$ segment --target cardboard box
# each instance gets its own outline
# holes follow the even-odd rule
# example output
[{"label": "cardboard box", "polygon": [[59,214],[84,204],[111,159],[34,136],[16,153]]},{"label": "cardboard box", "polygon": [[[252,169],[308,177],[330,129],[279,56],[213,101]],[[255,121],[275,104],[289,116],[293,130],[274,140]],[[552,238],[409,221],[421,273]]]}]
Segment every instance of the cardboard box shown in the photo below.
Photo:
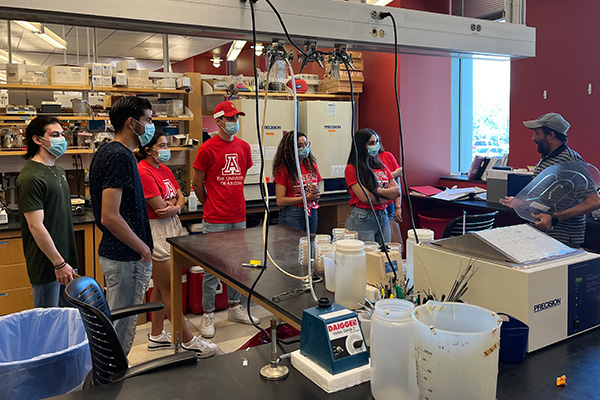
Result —
[{"label": "cardboard box", "polygon": [[164,78],[156,81],[156,84],[157,88],[168,89],[173,89],[173,91],[176,87],[176,79],[172,78]]},{"label": "cardboard box", "polygon": [[113,68],[112,64],[106,63],[104,64],[102,64],[102,75],[105,76],[112,76],[113,74]]},{"label": "cardboard box", "polygon": [[179,99],[175,99],[171,100],[167,100],[166,104],[167,106],[167,115],[169,116],[173,116],[175,117],[184,115],[184,109],[183,100]]},{"label": "cardboard box", "polygon": [[[355,71],[364,71],[364,64],[362,59],[358,59],[354,60],[353,58],[352,68],[353,67]],[[327,62],[325,65],[325,70],[328,74],[332,67],[331,63]],[[346,70],[346,68],[345,64],[341,63],[340,66],[340,70]]]},{"label": "cardboard box", "polygon": [[88,76],[88,69],[84,67],[68,66],[50,66],[47,70],[48,79],[50,84],[59,85],[89,85]]},{"label": "cardboard box", "polygon": [[22,64],[9,63],[5,64],[7,80],[8,83],[20,83],[22,78],[26,73],[26,65]]},{"label": "cardboard box", "polygon": [[138,69],[134,70],[129,70],[123,71],[125,72],[128,79],[139,79],[148,80],[149,78],[149,71],[146,69],[142,69],[136,70]]},{"label": "cardboard box", "polygon": [[352,55],[353,60],[362,59],[363,57],[363,56],[362,52],[354,51],[348,51],[346,52],[350,55]]},{"label": "cardboard box", "polygon": [[103,76],[99,76],[93,75],[91,78],[92,85],[95,89],[95,87],[100,87],[104,86],[103,83]]},{"label": "cardboard box", "polygon": [[125,61],[121,61],[116,64],[116,71],[119,72],[124,72],[128,70],[136,70],[137,68],[137,61],[135,60],[123,60]]},{"label": "cardboard box", "polygon": [[117,86],[127,86],[127,74],[125,73],[119,72],[115,74],[114,79],[114,85]]},{"label": "cardboard box", "polygon": [[102,76],[102,86],[105,87],[112,87],[112,76]]},{"label": "cardboard box", "polygon": [[[331,79],[321,81],[319,88],[319,92],[327,94],[334,93],[351,93],[350,85],[349,81]],[[359,82],[353,83],[353,90],[355,94],[363,92],[363,84]]]},{"label": "cardboard box", "polygon": [[203,86],[203,94],[209,94],[213,91],[223,91],[227,89],[227,83],[225,80],[213,79],[204,79],[202,80]]},{"label": "cardboard box", "polygon": [[104,95],[103,98],[103,107],[106,109],[111,108],[114,103],[122,97],[125,97],[122,95]]},{"label": "cardboard box", "polygon": [[182,77],[176,79],[176,88],[179,89],[186,88],[190,88],[191,86],[191,81],[189,77]]},{"label": "cardboard box", "polygon": [[[358,82],[362,83],[363,81],[364,83],[364,76],[362,72],[363,71],[351,71],[350,74],[352,78],[353,83]],[[349,76],[348,72],[344,70],[340,70],[339,73],[340,73],[340,77],[339,79],[343,81],[349,81]],[[335,79],[330,75],[325,75],[324,79]]]},{"label": "cardboard box", "polygon": [[85,63],[84,66],[85,67],[90,71],[90,75],[95,76],[99,76],[103,75],[103,64],[99,63]]}]

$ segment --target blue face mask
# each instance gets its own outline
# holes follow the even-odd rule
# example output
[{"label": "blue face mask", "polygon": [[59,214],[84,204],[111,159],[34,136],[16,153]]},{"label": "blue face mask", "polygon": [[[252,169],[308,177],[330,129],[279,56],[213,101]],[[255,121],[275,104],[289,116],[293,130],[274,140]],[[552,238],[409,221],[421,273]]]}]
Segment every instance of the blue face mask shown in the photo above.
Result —
[{"label": "blue face mask", "polygon": [[308,157],[309,153],[310,153],[310,149],[309,147],[305,147],[303,148],[299,148],[298,150],[298,154],[299,158],[305,159],[304,158]]},{"label": "blue face mask", "polygon": [[[141,147],[145,146],[150,142],[153,137],[155,133],[155,128],[154,124],[148,123],[143,125],[145,129],[143,134],[138,134],[134,129],[134,131],[138,137]],[[141,125],[143,124],[141,122],[134,119],[134,120]]]},{"label": "blue face mask", "polygon": [[236,134],[238,132],[239,128],[239,122],[237,121],[232,121],[234,122],[228,121],[227,120],[225,128],[225,132],[231,136]]},{"label": "blue face mask", "polygon": [[367,146],[368,155],[371,157],[376,157],[378,154],[380,149],[380,145],[379,143],[375,144],[377,145]]},{"label": "blue face mask", "polygon": [[170,149],[166,148],[168,149],[159,149],[157,158],[158,158],[159,162],[165,163],[169,161],[171,156],[171,152]]},{"label": "blue face mask", "polygon": [[61,156],[66,152],[67,146],[67,140],[63,137],[56,137],[50,138],[40,137],[40,139],[44,139],[50,141],[50,147],[46,147],[42,145],[45,149],[49,151],[55,158],[59,158]]}]

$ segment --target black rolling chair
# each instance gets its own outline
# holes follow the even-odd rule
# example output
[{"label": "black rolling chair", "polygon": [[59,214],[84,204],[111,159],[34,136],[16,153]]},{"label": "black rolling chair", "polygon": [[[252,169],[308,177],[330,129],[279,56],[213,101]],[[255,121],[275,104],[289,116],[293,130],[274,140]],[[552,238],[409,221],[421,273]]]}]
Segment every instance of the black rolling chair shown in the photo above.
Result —
[{"label": "black rolling chair", "polygon": [[495,223],[496,218],[498,214],[498,210],[490,213],[461,216],[452,219],[447,225],[443,234],[443,238],[447,238],[453,236],[459,236],[463,234],[463,217],[464,219],[464,232],[467,233],[492,229]]},{"label": "black rolling chair", "polygon": [[110,311],[104,295],[98,283],[92,278],[84,276],[75,279],[66,286],[64,296],[74,306],[79,309],[89,342],[92,361],[92,370],[86,381],[86,385],[97,386],[112,382],[116,382],[160,368],[178,365],[194,361],[198,358],[195,352],[186,351],[160,358],[129,368],[128,361],[114,328],[113,321],[146,312],[159,310],[163,308],[162,303],[152,303],[142,304]]}]

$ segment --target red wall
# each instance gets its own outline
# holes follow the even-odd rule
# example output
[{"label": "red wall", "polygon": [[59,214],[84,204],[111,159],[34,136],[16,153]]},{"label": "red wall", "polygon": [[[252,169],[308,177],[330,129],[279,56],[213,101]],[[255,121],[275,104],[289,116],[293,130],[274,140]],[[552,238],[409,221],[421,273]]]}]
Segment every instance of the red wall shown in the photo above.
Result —
[{"label": "red wall", "polygon": [[[600,98],[597,91],[600,90],[600,54],[597,50],[600,31],[596,18],[600,13],[600,2],[594,1],[529,0],[527,4],[527,25],[536,28],[536,58],[512,61],[511,72],[510,128],[510,152],[509,161],[512,166],[535,165],[539,159],[535,144],[531,140],[532,132],[523,126],[522,121],[533,119],[547,112],[559,112],[571,125],[568,135],[568,145],[581,154],[585,160],[600,167],[600,153],[596,144],[599,143],[600,119],[596,118],[600,105]],[[592,95],[587,94],[588,83],[592,83]],[[547,90],[547,99],[543,99],[543,90]]]},{"label": "red wall", "polygon": [[[438,185],[440,176],[450,174],[450,97],[451,62],[450,58],[407,55],[400,55],[399,74],[400,101],[404,141],[406,176],[409,185]],[[364,128],[369,127],[380,133],[385,148],[393,153],[400,163],[400,144],[394,88],[394,54],[365,52],[365,79],[364,92],[360,98],[359,127]],[[449,0],[396,0],[389,6],[449,14]]]}]

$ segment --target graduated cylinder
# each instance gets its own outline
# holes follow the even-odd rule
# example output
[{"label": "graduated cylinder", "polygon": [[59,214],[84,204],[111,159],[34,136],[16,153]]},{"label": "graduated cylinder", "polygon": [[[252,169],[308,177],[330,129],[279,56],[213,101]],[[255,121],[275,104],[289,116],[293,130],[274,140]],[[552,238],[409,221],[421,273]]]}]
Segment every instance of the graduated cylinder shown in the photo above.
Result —
[{"label": "graduated cylinder", "polygon": [[418,399],[417,378],[415,359],[415,338],[414,323],[411,317],[414,306],[410,301],[395,299],[385,299],[378,301],[375,305],[375,310],[371,319],[371,389],[373,397],[377,400],[414,400]]}]

